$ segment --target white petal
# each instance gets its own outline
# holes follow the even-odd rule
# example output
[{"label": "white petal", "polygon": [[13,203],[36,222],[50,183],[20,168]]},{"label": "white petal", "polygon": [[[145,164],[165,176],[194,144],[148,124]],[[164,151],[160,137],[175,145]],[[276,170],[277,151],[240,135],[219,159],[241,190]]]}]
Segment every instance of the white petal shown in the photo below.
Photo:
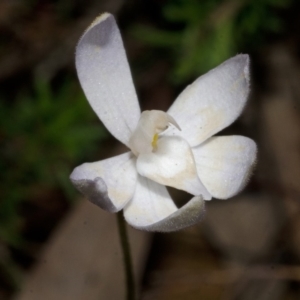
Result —
[{"label": "white petal", "polygon": [[203,185],[198,176],[193,155],[191,149],[188,144],[184,139],[177,137],[163,137],[157,141],[157,150],[153,152],[139,155],[137,161],[137,169],[139,174],[148,178],[158,183],[180,189],[197,196],[202,195],[204,199],[209,200],[211,199],[211,195]]},{"label": "white petal", "polygon": [[198,145],[213,135],[229,125],[240,115],[245,105],[249,91],[249,59],[248,55],[237,55],[206,74],[198,78],[194,83],[190,85],[179,95],[177,99],[170,108],[168,112],[177,122],[183,131],[180,132],[169,129],[167,133],[171,135],[175,134],[184,137],[192,147]]},{"label": "white petal", "polygon": [[191,226],[203,219],[205,211],[203,198],[199,197],[195,197],[180,209],[177,209],[165,187],[145,178],[139,176],[137,187],[133,199],[124,209],[124,215],[127,222],[132,226],[138,229],[150,231],[170,232],[179,230]]},{"label": "white petal", "polygon": [[192,149],[194,154],[198,175],[213,197],[221,199],[226,199],[235,195],[244,188],[256,160],[257,148],[255,142],[247,137],[239,136],[221,136],[219,137],[213,137],[209,139],[203,144]]},{"label": "white petal", "polygon": [[129,67],[119,30],[113,16],[108,13],[104,13],[95,20],[86,31],[81,38],[78,44],[76,52],[76,66],[80,82],[88,100],[93,109],[110,132],[119,140],[127,145],[131,134],[136,127],[140,114],[140,110]]},{"label": "white petal", "polygon": [[102,161],[91,163],[86,163],[76,167],[70,176],[70,178],[75,187],[86,196],[87,196],[90,201],[105,210],[112,212],[120,211],[129,201],[133,196],[137,180],[137,174],[135,166],[136,160],[130,151],[121,155],[110,158]]},{"label": "white petal", "polygon": [[138,180],[133,198],[130,202],[124,209],[124,215],[128,223],[134,226],[145,226],[161,220],[165,218],[177,210],[177,208],[172,200],[169,195],[167,189],[163,186],[145,178],[141,176],[138,176]]}]

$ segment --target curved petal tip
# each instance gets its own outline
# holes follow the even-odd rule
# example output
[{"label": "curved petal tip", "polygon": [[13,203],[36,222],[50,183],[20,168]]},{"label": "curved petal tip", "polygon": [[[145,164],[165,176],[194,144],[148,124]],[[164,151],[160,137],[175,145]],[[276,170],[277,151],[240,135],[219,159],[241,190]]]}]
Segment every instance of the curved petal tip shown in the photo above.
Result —
[{"label": "curved petal tip", "polygon": [[97,177],[93,179],[76,179],[77,168],[75,168],[75,169],[70,176],[70,179],[74,186],[83,194],[94,204],[107,211],[112,212],[117,212],[118,210],[113,204],[109,198],[108,195],[107,187],[104,181],[99,177]]},{"label": "curved petal tip", "polygon": [[130,225],[138,229],[143,230],[157,232],[172,232],[180,230],[192,226],[204,219],[205,211],[205,202],[202,197],[197,196],[192,198],[189,202],[179,209],[162,220],[152,224],[146,226],[142,226]]},{"label": "curved petal tip", "polygon": [[105,210],[111,212],[115,212],[120,210],[129,202],[133,195],[135,188],[137,177],[137,173],[135,169],[135,160],[131,153],[129,152],[104,160],[92,163],[85,163],[75,168],[70,177],[71,180],[74,186],[82,193],[93,203]]}]

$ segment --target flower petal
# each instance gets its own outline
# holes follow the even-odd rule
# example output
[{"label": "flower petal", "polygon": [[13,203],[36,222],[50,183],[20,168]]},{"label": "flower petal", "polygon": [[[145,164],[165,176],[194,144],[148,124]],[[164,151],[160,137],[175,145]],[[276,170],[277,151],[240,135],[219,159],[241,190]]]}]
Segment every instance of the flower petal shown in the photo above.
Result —
[{"label": "flower petal", "polygon": [[165,187],[143,177],[139,176],[137,187],[133,198],[129,204],[124,209],[124,215],[127,222],[134,227],[141,230],[167,232],[177,231],[195,224],[202,219],[205,212],[204,201],[201,197],[195,197],[180,209],[177,209]]},{"label": "flower petal", "polygon": [[192,149],[195,158],[198,175],[213,197],[221,199],[226,199],[235,195],[244,188],[256,160],[257,147],[254,141],[244,136],[222,136],[218,137],[213,137],[209,139],[203,144]]},{"label": "flower petal", "polygon": [[185,138],[192,147],[198,145],[213,135],[229,125],[240,115],[245,105],[249,91],[249,55],[237,55],[197,79],[194,83],[190,85],[179,95],[177,99],[167,112],[177,121],[182,130],[181,132],[175,131],[173,127],[168,130],[168,135],[179,135]]},{"label": "flower petal", "polygon": [[179,137],[163,137],[157,141],[157,147],[156,151],[139,155],[137,161],[137,169],[139,174],[148,178],[158,183],[180,189],[197,196],[202,195],[205,200],[210,200],[211,196],[198,177],[194,159],[191,149],[186,141]]},{"label": "flower petal", "polygon": [[124,214],[127,221],[132,225],[138,225],[143,226],[148,225],[163,219],[177,210],[176,206],[170,197],[168,192],[165,187],[146,178],[138,175],[138,180],[133,198],[130,202],[124,209]]},{"label": "flower petal", "polygon": [[93,109],[110,132],[114,136],[123,143],[127,145],[130,137],[138,122],[140,114],[140,110],[128,63],[119,30],[113,16],[108,13],[104,13],[97,18],[86,31],[81,38],[77,46],[76,55],[76,66],[80,82],[88,100]]},{"label": "flower petal", "polygon": [[86,163],[76,167],[70,176],[70,178],[75,187],[89,199],[93,203],[105,210],[111,212],[117,212],[123,208],[133,196],[137,180],[137,173],[135,167],[136,160],[133,156],[131,152],[128,152],[102,161],[91,163]]}]

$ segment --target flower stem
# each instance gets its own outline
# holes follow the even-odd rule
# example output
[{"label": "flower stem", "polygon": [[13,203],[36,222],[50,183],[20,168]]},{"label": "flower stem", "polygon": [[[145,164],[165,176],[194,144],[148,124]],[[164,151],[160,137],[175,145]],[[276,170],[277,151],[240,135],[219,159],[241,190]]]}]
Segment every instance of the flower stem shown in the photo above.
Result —
[{"label": "flower stem", "polygon": [[135,300],[135,287],[133,271],[132,262],[130,251],[130,247],[129,242],[126,226],[122,211],[121,211],[117,213],[117,215],[118,229],[120,238],[121,246],[123,254],[124,269],[126,281],[126,300]]}]

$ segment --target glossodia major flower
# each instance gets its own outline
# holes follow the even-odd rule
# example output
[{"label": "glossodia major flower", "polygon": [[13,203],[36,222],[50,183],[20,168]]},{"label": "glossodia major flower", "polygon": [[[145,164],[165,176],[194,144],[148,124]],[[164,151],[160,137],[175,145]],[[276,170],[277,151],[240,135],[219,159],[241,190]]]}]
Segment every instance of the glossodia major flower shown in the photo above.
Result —
[{"label": "glossodia major flower", "polygon": [[[204,201],[212,198],[227,199],[235,195],[245,186],[256,157],[256,145],[251,139],[241,136],[212,136],[232,123],[241,113],[245,105],[249,91],[249,55],[237,55],[199,78],[182,92],[167,112],[154,110],[141,112],[119,30],[113,16],[106,12],[95,20],[82,36],[78,44],[76,54],[76,66],[80,82],[90,104],[95,112],[111,134],[129,148],[129,152],[98,162],[82,164],[73,171],[70,177],[73,185],[92,202],[108,212],[124,211],[124,216],[128,223],[134,227],[143,230],[169,232],[193,225],[202,219],[205,211]],[[168,193],[166,186],[183,190],[193,195],[192,199],[182,207],[178,209]]]}]

